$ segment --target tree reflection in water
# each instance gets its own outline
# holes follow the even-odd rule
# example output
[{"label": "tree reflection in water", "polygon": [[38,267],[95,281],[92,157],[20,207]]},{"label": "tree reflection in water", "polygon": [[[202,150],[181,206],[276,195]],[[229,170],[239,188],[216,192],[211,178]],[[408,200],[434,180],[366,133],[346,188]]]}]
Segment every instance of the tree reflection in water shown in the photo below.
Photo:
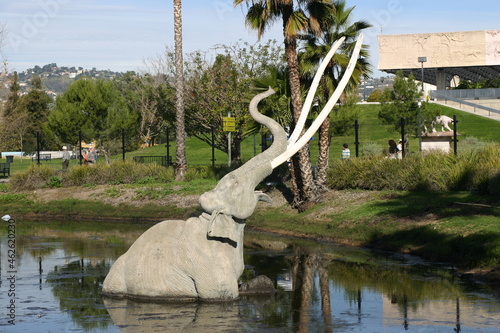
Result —
[{"label": "tree reflection in water", "polygon": [[[292,255],[287,258],[293,278],[291,305],[293,328],[294,332],[309,332],[313,329],[325,332],[331,332],[345,329],[355,323],[346,321],[340,316],[334,317],[331,306],[331,288],[337,286],[343,289],[345,295],[352,303],[357,304],[358,325],[362,323],[362,318],[368,314],[362,308],[362,291],[368,289],[375,290],[391,299],[391,303],[396,304],[400,310],[402,319],[401,324],[404,330],[410,330],[410,312],[417,313],[420,307],[425,307],[428,300],[456,300],[456,322],[455,331],[460,331],[460,315],[459,296],[461,292],[460,285],[454,284],[449,278],[439,278],[434,271],[426,273],[421,271],[422,267],[408,266],[399,266],[389,269],[377,263],[363,262],[352,262],[347,258],[340,259],[328,252],[319,252],[315,249],[297,247]],[[433,276],[427,280],[413,278],[417,270],[421,274]],[[321,318],[314,311],[314,302],[321,307]]]},{"label": "tree reflection in water", "polygon": [[47,282],[52,288],[52,293],[59,301],[60,310],[68,312],[75,323],[87,330],[100,329],[107,328],[112,323],[102,301],[101,294],[101,287],[105,277],[110,268],[110,264],[102,260],[93,259],[89,260],[80,259],[72,261],[63,266],[55,266],[53,271],[47,273]]},{"label": "tree reflection in water", "polygon": [[[314,275],[317,265],[317,256],[303,253],[299,253],[293,257],[293,283],[292,296],[293,318],[294,323],[298,329],[297,332],[308,332],[308,329],[310,317],[310,309],[312,302]],[[298,252],[302,252],[300,249]]]},{"label": "tree reflection in water", "polygon": [[[155,332],[176,331],[203,332],[217,332],[221,331],[244,332],[266,330],[304,332],[316,331],[327,332],[341,331],[356,324],[335,315],[332,309],[331,289],[336,285],[342,288],[346,297],[356,305],[359,325],[363,316],[362,301],[362,290],[368,288],[377,289],[401,309],[402,328],[407,331],[410,327],[410,310],[416,311],[420,300],[432,298],[456,298],[456,330],[460,331],[460,308],[457,296],[461,291],[447,280],[415,281],[406,269],[390,269],[366,263],[353,263],[333,257],[329,254],[305,248],[296,247],[290,255],[273,255],[269,252],[265,255],[248,254],[244,279],[249,279],[264,272],[276,282],[283,272],[290,271],[293,283],[290,291],[281,289],[274,295],[255,297],[244,297],[231,303],[157,303],[112,299],[101,299],[100,287],[111,264],[101,260],[74,260],[63,266],[57,266],[47,275],[47,282],[51,285],[54,296],[59,300],[61,310],[68,312],[75,323],[87,330],[104,329],[113,323],[123,332],[147,331]],[[316,311],[315,307],[320,308],[320,312]]]}]

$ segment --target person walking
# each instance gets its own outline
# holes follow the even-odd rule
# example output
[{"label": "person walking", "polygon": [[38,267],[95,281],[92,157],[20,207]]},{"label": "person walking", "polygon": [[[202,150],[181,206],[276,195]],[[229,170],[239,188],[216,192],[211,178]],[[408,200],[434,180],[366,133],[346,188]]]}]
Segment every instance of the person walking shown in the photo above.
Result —
[{"label": "person walking", "polygon": [[89,161],[88,157],[88,153],[86,149],[85,148],[82,152],[82,156],[84,165],[88,165]]},{"label": "person walking", "polygon": [[95,148],[91,147],[88,154],[88,163],[95,165],[95,164],[97,160],[97,152],[96,154]]},{"label": "person walking", "polygon": [[63,146],[62,149],[63,149],[62,158],[62,170],[65,171],[68,169],[69,164],[71,156],[66,146]]}]

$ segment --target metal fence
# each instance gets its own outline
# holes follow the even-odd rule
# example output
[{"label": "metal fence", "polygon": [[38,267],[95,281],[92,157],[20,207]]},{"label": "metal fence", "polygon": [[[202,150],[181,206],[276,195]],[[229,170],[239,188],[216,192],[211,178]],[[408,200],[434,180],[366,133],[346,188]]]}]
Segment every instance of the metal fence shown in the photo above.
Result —
[{"label": "metal fence", "polygon": [[[463,105],[465,105],[473,109],[474,114],[478,110],[483,110],[483,112],[487,112],[487,116],[491,118],[492,114],[500,114],[500,109],[490,107],[472,102],[475,100],[483,99],[484,100],[491,100],[496,98],[490,97],[497,93],[500,97],[500,89],[466,89],[464,90],[439,90],[431,91],[431,98],[437,100],[451,101],[458,104],[461,109]],[[468,96],[468,98],[462,97],[454,97],[457,96]],[[481,98],[479,97],[469,98],[473,96],[482,96]],[[479,92],[483,90],[487,90],[484,92]],[[460,95],[461,91],[463,93]],[[470,92],[466,92],[470,90]]]},{"label": "metal fence", "polygon": [[463,89],[441,90],[437,90],[431,91],[431,98],[444,98],[468,100],[493,99],[500,99],[500,88],[488,88],[486,89]]},{"label": "metal fence", "polygon": [[167,160],[167,156],[134,156],[133,158],[134,162],[146,164],[144,163],[155,163],[159,165],[167,167],[168,166],[172,165],[172,159],[170,155],[168,159]]}]

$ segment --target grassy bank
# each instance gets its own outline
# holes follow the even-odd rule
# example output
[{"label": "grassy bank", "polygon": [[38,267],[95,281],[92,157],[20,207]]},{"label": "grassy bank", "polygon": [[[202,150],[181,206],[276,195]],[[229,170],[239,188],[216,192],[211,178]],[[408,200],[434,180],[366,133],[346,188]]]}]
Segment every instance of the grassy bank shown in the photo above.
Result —
[{"label": "grassy bank", "polygon": [[71,220],[75,219],[82,220],[100,220],[124,222],[157,222],[166,219],[183,219],[192,212],[187,209],[179,208],[173,205],[160,206],[158,205],[146,205],[139,208],[135,206],[131,206],[124,204],[117,206],[103,203],[96,200],[65,199],[40,202],[29,195],[23,194],[4,194],[0,196],[0,201],[2,214],[8,214],[12,216],[26,219],[39,220]]},{"label": "grassy bank", "polygon": [[333,191],[326,195],[325,201],[306,212],[298,214],[291,210],[262,208],[248,221],[248,226],[268,230],[285,231],[293,234],[361,246],[365,246],[419,255],[430,260],[448,262],[463,268],[488,267],[500,266],[500,205],[491,203],[491,198],[473,195],[467,192],[448,192],[444,193],[395,191]]}]

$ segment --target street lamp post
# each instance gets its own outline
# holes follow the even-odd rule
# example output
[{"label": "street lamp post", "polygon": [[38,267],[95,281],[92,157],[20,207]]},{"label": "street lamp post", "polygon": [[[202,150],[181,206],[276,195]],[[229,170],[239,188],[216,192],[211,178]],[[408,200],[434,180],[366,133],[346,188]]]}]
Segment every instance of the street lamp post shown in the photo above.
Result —
[{"label": "street lamp post", "polygon": [[[422,140],[421,119],[421,101],[419,101],[418,104],[418,128],[419,148],[420,153],[422,150]],[[422,63],[421,64],[421,89],[423,95],[424,93],[424,70],[423,68],[424,62],[427,62],[427,57],[418,57],[418,62]]]},{"label": "street lamp post", "polygon": [[421,64],[421,84],[422,94],[424,91],[424,70],[423,68],[424,62],[427,62],[427,57],[418,57],[418,62],[422,63]]}]

